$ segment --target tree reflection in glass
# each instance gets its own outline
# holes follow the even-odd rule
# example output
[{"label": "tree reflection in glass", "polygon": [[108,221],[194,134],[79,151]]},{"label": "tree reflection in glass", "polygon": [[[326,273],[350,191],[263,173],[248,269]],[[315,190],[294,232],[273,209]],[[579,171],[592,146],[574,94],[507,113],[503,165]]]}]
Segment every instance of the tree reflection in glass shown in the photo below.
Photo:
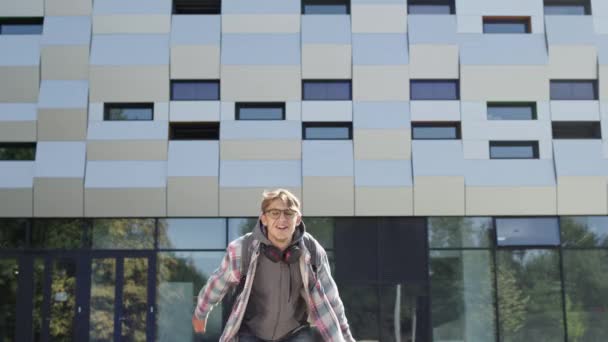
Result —
[{"label": "tree reflection in glass", "polygon": [[72,341],[72,336],[74,328],[74,323],[76,292],[76,261],[72,258],[62,258],[53,260],[51,280],[51,300],[49,328],[50,336],[52,341]]},{"label": "tree reflection in glass", "polygon": [[91,288],[90,311],[90,328],[89,337],[91,342],[102,341],[113,341],[114,333],[115,290],[116,274],[116,259],[112,258],[100,259],[92,259],[91,274]]},{"label": "tree reflection in glass", "polygon": [[0,259],[0,341],[13,341],[15,337],[16,313],[17,282],[19,271],[17,260],[13,259]]}]

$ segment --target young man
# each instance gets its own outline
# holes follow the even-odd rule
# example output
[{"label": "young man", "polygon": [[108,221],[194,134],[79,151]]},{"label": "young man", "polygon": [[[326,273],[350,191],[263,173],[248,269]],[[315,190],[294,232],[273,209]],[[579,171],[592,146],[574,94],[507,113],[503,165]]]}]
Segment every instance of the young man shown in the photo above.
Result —
[{"label": "young man", "polygon": [[[204,334],[208,315],[214,305],[218,304],[229,290],[237,286],[244,276],[244,285],[234,304],[219,342],[254,342],[271,341],[294,342],[313,342],[313,328],[308,325],[310,321],[325,342],[354,342],[336,285],[331,275],[326,252],[306,230],[302,220],[299,200],[287,190],[279,189],[263,194],[260,219],[253,231],[231,242],[219,268],[215,270],[199,293],[198,302],[192,321],[195,332]],[[250,253],[248,267],[242,267],[243,253]],[[244,250],[243,244],[249,247],[249,251]]]}]

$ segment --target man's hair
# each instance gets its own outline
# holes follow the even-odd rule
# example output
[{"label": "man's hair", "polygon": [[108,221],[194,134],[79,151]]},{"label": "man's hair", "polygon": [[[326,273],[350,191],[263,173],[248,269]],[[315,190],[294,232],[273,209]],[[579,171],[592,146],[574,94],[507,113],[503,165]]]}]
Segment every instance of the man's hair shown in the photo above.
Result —
[{"label": "man's hair", "polygon": [[265,212],[266,210],[273,201],[277,199],[281,199],[287,206],[288,208],[297,210],[300,214],[300,202],[298,198],[292,193],[288,190],[281,188],[269,191],[264,191],[262,195],[263,197],[261,207],[262,212]]}]

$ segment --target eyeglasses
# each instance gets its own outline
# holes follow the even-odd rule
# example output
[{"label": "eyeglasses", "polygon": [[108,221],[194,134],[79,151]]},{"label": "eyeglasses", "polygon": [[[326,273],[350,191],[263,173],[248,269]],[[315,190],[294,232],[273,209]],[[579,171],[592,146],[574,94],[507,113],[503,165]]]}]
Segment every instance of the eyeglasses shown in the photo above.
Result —
[{"label": "eyeglasses", "polygon": [[279,209],[270,209],[263,212],[272,218],[273,219],[279,219],[282,213],[286,217],[284,218],[290,219],[294,218],[297,214],[298,212],[294,210],[290,209],[281,210]]}]

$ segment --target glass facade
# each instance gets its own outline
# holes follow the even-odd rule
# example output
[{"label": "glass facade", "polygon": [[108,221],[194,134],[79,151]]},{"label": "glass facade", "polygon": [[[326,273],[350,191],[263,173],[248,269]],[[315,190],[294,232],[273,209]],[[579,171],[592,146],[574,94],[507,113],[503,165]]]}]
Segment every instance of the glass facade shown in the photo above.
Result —
[{"label": "glass facade", "polygon": [[[388,341],[528,341],[602,341],[608,333],[608,216],[577,217],[513,217],[345,218],[317,217],[305,218],[307,229],[327,251],[353,333],[357,340]],[[219,304],[210,315],[205,336],[195,336],[190,321],[199,291],[220,262],[228,242],[252,229],[256,218],[144,218],[138,219],[0,219],[0,291],[0,336],[3,341],[37,340],[142,341],[218,341],[229,309]]]}]

